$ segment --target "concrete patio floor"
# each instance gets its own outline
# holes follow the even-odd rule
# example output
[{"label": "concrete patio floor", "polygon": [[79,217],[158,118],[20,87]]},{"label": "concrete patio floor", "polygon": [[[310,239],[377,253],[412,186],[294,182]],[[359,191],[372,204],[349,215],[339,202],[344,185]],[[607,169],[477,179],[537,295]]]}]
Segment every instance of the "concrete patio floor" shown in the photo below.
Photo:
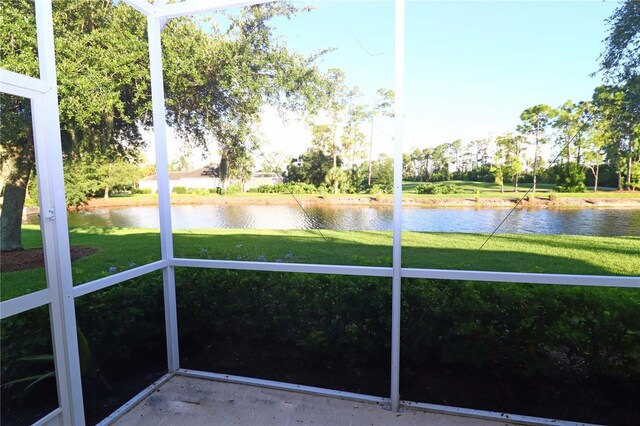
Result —
[{"label": "concrete patio floor", "polygon": [[432,413],[408,408],[404,408],[398,413],[387,410],[382,405],[266,388],[181,376],[177,374],[113,424],[121,426],[164,425],[227,425],[231,426],[246,425],[375,425],[408,426],[428,425],[485,426],[509,425],[509,423]]}]

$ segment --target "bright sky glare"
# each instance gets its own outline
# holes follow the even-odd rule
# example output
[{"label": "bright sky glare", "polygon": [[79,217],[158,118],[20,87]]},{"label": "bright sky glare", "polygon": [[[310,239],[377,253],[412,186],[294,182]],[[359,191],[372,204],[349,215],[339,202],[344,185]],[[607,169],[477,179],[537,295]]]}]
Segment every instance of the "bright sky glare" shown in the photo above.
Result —
[{"label": "bright sky glare", "polygon": [[[541,103],[558,106],[568,99],[576,101],[590,99],[595,87],[602,83],[600,77],[589,77],[596,69],[606,33],[605,19],[616,9],[615,1],[409,1],[406,5],[405,124],[404,152],[415,146],[420,147],[433,146],[460,138],[466,141],[514,130],[523,109]],[[315,10],[278,25],[279,32],[292,48],[307,53],[323,47],[336,47],[335,51],[326,54],[322,62],[323,68],[338,67],[346,71],[348,84],[359,86],[365,95],[361,102],[369,102],[378,87],[394,88],[393,52],[394,26],[394,5],[392,1],[324,1],[315,2]],[[392,126],[381,130],[393,133]]]},{"label": "bright sky glare", "polygon": [[[422,148],[460,139],[467,141],[515,130],[520,114],[525,108],[541,103],[558,106],[568,99],[577,101],[590,99],[595,87],[602,83],[600,76],[589,77],[598,67],[598,57],[603,50],[607,27],[605,21],[618,5],[613,1],[450,1],[408,0],[406,4],[405,36],[406,40],[404,153],[415,147]],[[323,48],[336,48],[321,59],[321,69],[340,68],[345,71],[348,86],[358,86],[363,94],[359,101],[370,104],[377,88],[394,89],[394,4],[392,0],[360,1],[319,0],[314,2],[296,1],[297,5],[314,5],[315,9],[289,20],[275,19],[276,34],[293,50],[308,54]],[[311,135],[305,125],[294,118],[283,124],[274,112],[266,110],[260,130],[265,140],[263,152],[279,151],[296,156],[308,147]],[[374,134],[374,157],[383,152],[392,154],[393,121],[380,119],[376,124]]]}]

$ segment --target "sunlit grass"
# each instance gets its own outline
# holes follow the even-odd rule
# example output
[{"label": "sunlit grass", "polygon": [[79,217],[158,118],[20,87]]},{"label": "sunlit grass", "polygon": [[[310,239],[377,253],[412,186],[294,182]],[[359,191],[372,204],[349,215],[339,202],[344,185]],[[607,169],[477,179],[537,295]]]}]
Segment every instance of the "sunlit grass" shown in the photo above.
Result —
[{"label": "sunlit grass", "polygon": [[[453,181],[435,182],[431,183],[436,186],[448,185],[452,185],[471,194],[498,196],[501,194],[500,184],[470,181],[451,180]],[[403,193],[419,195],[415,193],[415,187],[426,182],[409,182],[405,181],[403,184]],[[556,186],[551,184],[537,184],[536,193],[547,194],[551,192],[555,192]],[[504,184],[504,191],[513,195],[515,186],[511,184]],[[519,192],[523,193],[533,186],[531,184],[519,184]],[[449,194],[439,195],[437,197],[446,198]]]},{"label": "sunlit grass", "polygon": [[[514,184],[505,184],[503,193],[497,183],[491,183],[453,180],[455,181],[435,182],[434,185],[452,185],[466,192],[459,194],[418,194],[414,191],[416,186],[425,183],[405,181],[402,186],[403,198],[430,199],[491,198],[498,198],[513,199],[521,197],[531,188],[532,184],[528,183],[519,183],[519,192],[514,192]],[[235,202],[250,202],[254,200],[267,204],[272,203],[295,203],[291,194],[271,194],[252,192],[238,192],[224,195],[214,194],[199,195],[195,194],[171,194],[171,202],[176,204],[205,203],[211,201],[218,203]],[[527,194],[542,199],[547,199],[552,193],[554,197],[565,198],[606,199],[640,199],[640,191],[616,191],[611,188],[601,188],[595,193],[592,187],[581,193],[560,193],[556,191],[556,185],[550,184],[538,184],[536,192]],[[357,199],[374,201],[382,199],[390,202],[393,194],[338,194],[326,193],[324,194],[296,194],[296,198],[302,202],[320,202],[345,201]],[[102,206],[131,205],[152,205],[157,204],[157,194],[116,194],[108,200],[96,199],[92,202]]]},{"label": "sunlit grass", "polygon": [[[446,185],[452,185],[466,192],[463,194],[450,194],[436,195],[418,194],[414,191],[416,186],[425,182],[403,182],[403,196],[408,197],[451,198],[456,198],[467,197],[471,195],[483,198],[503,197],[510,198],[521,196],[533,187],[531,183],[520,183],[518,186],[518,192],[514,192],[515,186],[512,184],[504,184],[504,192],[501,192],[500,184],[492,183],[452,180],[454,181],[436,182],[432,184],[437,186]],[[542,198],[546,198],[551,194],[560,197],[585,198],[640,198],[640,191],[616,191],[612,188],[600,188],[595,193],[592,188],[587,188],[586,192],[574,193],[563,193],[557,192],[557,186],[552,184],[541,184],[537,184],[535,193],[530,192],[529,195],[534,195]]]},{"label": "sunlit grass", "polygon": [[[482,234],[404,232],[402,236],[403,252],[403,267],[446,269],[598,275],[618,275],[637,276],[640,269],[640,237],[600,237],[559,235],[497,234],[479,251],[487,236]],[[215,230],[174,231],[174,257],[206,259],[375,266],[391,266],[392,248],[392,233],[382,231],[323,231],[244,230],[223,229]],[[157,230],[125,228],[71,228],[70,241],[73,246],[90,246],[100,249],[97,253],[75,261],[72,266],[74,286],[160,259],[160,238]],[[44,270],[41,268],[1,274],[2,300],[7,299],[45,288]],[[38,226],[23,226],[23,240],[27,248],[40,246],[42,242]]]}]

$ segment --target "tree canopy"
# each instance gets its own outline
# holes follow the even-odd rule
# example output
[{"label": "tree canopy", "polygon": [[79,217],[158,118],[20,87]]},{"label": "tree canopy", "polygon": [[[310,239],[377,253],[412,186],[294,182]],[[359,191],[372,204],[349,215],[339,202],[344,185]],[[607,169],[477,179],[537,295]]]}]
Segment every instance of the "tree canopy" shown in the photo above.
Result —
[{"label": "tree canopy", "polygon": [[[245,173],[249,152],[256,142],[253,131],[263,105],[270,104],[281,110],[312,109],[323,77],[314,64],[319,54],[307,56],[292,51],[273,34],[269,21],[276,16],[290,17],[308,9],[298,9],[285,1],[242,8],[239,15],[226,15],[227,26],[220,27],[211,19],[172,19],[162,34],[167,120],[190,143],[205,149],[217,149],[227,159],[231,175]],[[143,144],[140,128],[151,125],[150,83],[145,17],[125,4],[108,0],[59,0],[53,3],[53,12],[61,127],[66,167],[78,161],[90,162],[95,155],[107,162],[123,159],[135,159]],[[29,178],[34,165],[33,138],[30,132],[29,100],[2,95],[2,167],[17,171],[8,175],[1,221],[2,230],[18,228],[18,237],[2,232],[2,250],[19,249],[20,215]],[[16,0],[2,3],[0,31],[0,68],[38,77],[37,47],[33,1]]]},{"label": "tree canopy", "polygon": [[636,76],[640,75],[640,1],[634,0],[626,0],[617,8],[613,14],[607,21],[610,25],[609,34],[605,40],[606,45],[606,49],[600,58],[600,69],[608,78],[614,82],[620,82],[629,80]]}]

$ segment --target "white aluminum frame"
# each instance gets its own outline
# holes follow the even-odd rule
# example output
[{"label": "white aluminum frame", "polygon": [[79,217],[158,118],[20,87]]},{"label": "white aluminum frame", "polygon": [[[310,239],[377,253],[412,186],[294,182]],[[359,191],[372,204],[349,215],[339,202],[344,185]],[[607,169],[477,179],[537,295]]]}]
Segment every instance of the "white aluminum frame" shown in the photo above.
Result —
[{"label": "white aluminum frame", "polygon": [[[74,287],[72,281],[62,162],[53,35],[51,0],[35,0],[40,72],[39,79],[0,69],[0,92],[31,99],[34,137],[38,174],[40,205],[44,214],[41,223],[45,256],[45,266],[48,288],[0,303],[0,318],[4,319],[40,306],[49,305],[60,407],[38,421],[36,425],[85,424],[77,342],[74,298],[82,296],[158,270],[163,270],[163,281],[168,373],[146,388],[99,424],[111,423],[176,374],[192,377],[212,379],[390,405],[396,411],[405,406],[442,413],[529,424],[551,424],[572,425],[576,423],[527,416],[403,401],[399,399],[400,349],[400,307],[402,278],[423,278],[432,279],[632,288],[640,289],[640,277],[602,276],[404,268],[401,264],[401,245],[402,157],[404,118],[404,29],[405,0],[395,0],[395,123],[393,217],[393,259],[391,267],[253,262],[175,258],[173,250],[167,147],[161,47],[161,31],[168,19],[232,7],[266,3],[271,0],[190,0],[166,5],[166,0],[157,0],[152,4],[145,0],[122,0],[147,17],[152,95],[160,222],[161,260]],[[183,369],[179,365],[175,281],[174,267],[226,269],[382,277],[391,278],[392,296],[391,373],[390,398],[385,398],[280,382]]]},{"label": "white aluminum frame", "polygon": [[392,277],[393,272],[392,268],[386,267],[372,267],[345,265],[300,264],[296,263],[252,262],[246,261],[230,261],[198,259],[174,258],[170,263],[173,267],[187,267],[200,268],[241,270],[254,271],[303,273],[322,274],[345,275],[362,276],[385,277]]},{"label": "white aluminum frame", "polygon": [[404,126],[404,20],[405,13],[403,0],[395,2],[395,109],[394,113],[395,121],[394,163],[393,212],[393,232],[392,265],[393,270],[392,283],[391,352],[390,396],[392,411],[400,411],[400,355],[401,333],[401,291],[402,269],[402,247],[401,243],[402,229],[401,213],[402,209],[403,132]]},{"label": "white aluminum frame", "polygon": [[83,284],[74,287],[73,289],[74,297],[78,297],[127,281],[152,272],[166,268],[169,262],[162,260],[151,263],[102,278]]},{"label": "white aluminum frame", "polygon": [[403,405],[411,408],[431,412],[458,416],[512,423],[528,425],[583,426],[597,426],[588,423],[576,422],[531,416],[509,414],[507,413],[472,409],[457,407],[407,401],[402,401]]},{"label": "white aluminum frame", "polygon": [[4,319],[27,311],[51,303],[52,298],[51,293],[52,293],[51,289],[48,288],[1,302],[0,319]]},{"label": "white aluminum frame", "polygon": [[51,412],[34,423],[33,426],[63,426],[62,419],[62,408],[57,408]]},{"label": "white aluminum frame", "polygon": [[154,392],[161,386],[175,376],[175,373],[170,373],[166,374],[141,391],[111,414],[98,423],[96,426],[101,426],[110,424],[132,409],[137,404]]},{"label": "white aluminum frame", "polygon": [[0,92],[16,96],[33,99],[35,96],[47,93],[52,88],[45,81],[35,78],[3,69],[0,69]]},{"label": "white aluminum frame", "polygon": [[[161,259],[168,263],[173,257],[173,240],[172,236],[168,154],[166,140],[167,131],[162,59],[161,32],[164,25],[163,19],[147,15],[151,83],[154,135],[156,158],[156,170],[158,181],[158,206],[160,218]],[[178,336],[174,268],[169,265],[163,268],[163,283],[168,371],[174,374],[179,367]],[[158,2],[157,8],[162,7],[162,2]]]},{"label": "white aluminum frame", "polygon": [[4,318],[39,306],[49,305],[53,352],[60,411],[56,410],[43,418],[42,423],[84,424],[84,417],[73,291],[66,212],[59,117],[51,0],[35,1],[35,13],[39,67],[39,79],[0,69],[0,90],[6,93],[31,99],[33,133],[39,189],[39,203],[43,212],[41,221],[47,289],[1,303],[0,309]]},{"label": "white aluminum frame", "polygon": [[368,395],[316,387],[269,380],[246,377],[227,374],[214,373],[188,369],[179,369],[176,375],[195,378],[213,380],[224,382],[254,386],[289,391],[299,392],[313,395],[333,397],[361,402],[373,403],[383,405],[387,405],[391,402],[389,398]]}]

